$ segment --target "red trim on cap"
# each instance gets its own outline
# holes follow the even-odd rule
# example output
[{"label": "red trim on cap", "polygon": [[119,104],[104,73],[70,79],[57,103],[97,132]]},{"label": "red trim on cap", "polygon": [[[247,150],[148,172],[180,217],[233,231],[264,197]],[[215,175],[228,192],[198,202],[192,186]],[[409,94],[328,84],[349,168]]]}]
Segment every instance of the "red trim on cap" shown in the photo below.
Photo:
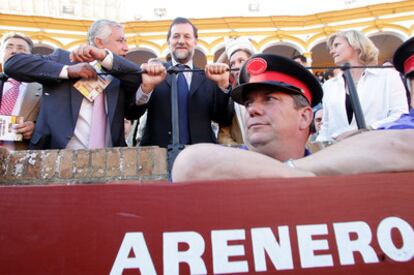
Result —
[{"label": "red trim on cap", "polygon": [[405,60],[403,67],[404,65],[404,75],[405,75],[413,71],[414,71],[414,55],[412,55],[412,56]]},{"label": "red trim on cap", "polygon": [[268,71],[258,75],[251,75],[249,81],[249,83],[257,83],[267,81],[273,81],[282,82],[292,86],[294,86],[300,89],[305,97],[307,98],[310,103],[312,103],[312,95],[308,87],[303,82],[298,79],[286,74],[278,72],[272,71]]}]

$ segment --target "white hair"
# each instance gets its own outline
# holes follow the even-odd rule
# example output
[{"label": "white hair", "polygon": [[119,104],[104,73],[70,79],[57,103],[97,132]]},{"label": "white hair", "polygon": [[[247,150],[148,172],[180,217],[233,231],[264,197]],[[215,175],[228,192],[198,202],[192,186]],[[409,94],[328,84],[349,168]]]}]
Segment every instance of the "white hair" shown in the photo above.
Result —
[{"label": "white hair", "polygon": [[117,22],[105,19],[101,19],[94,22],[89,29],[87,35],[87,37],[89,45],[96,46],[95,39],[99,38],[103,40],[107,39],[110,36],[112,32],[112,28],[118,27],[119,28],[123,28],[123,26]]}]

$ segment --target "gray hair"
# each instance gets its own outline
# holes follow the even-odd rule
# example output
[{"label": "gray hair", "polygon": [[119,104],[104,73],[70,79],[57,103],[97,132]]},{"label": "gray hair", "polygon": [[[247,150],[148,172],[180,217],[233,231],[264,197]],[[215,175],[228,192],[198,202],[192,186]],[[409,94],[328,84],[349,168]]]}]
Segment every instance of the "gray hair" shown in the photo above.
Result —
[{"label": "gray hair", "polygon": [[289,95],[293,98],[295,109],[298,109],[310,106],[310,104],[309,102],[303,95],[299,94],[290,94],[289,92],[288,96]]},{"label": "gray hair", "polygon": [[95,21],[90,27],[87,34],[88,45],[96,46],[95,41],[96,37],[97,38],[104,40],[108,38],[111,34],[112,32],[112,28],[123,28],[123,26],[117,22],[105,19],[102,19]]}]

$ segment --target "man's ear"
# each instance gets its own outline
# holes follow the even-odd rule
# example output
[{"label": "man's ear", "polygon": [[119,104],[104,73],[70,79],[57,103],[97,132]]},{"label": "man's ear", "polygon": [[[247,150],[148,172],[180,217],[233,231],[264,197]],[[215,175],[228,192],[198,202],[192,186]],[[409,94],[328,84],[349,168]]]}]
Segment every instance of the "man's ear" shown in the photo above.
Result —
[{"label": "man's ear", "polygon": [[96,37],[94,41],[97,48],[105,48],[103,44],[104,44],[102,39]]},{"label": "man's ear", "polygon": [[308,129],[310,126],[312,122],[313,118],[313,112],[311,107],[309,106],[302,108],[301,113],[300,128],[301,130]]}]

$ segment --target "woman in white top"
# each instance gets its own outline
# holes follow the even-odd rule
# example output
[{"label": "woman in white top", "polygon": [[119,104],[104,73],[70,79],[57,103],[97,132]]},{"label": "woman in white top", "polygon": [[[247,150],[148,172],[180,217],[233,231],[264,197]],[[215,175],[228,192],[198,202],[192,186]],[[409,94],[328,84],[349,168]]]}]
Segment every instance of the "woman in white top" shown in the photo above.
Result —
[{"label": "woman in white top", "polygon": [[[395,69],[391,68],[376,69],[374,68],[352,68],[351,73],[356,86],[362,110],[367,126],[374,129],[387,122],[393,121],[397,119],[404,113],[408,113],[408,105],[404,86],[399,74]],[[317,141],[331,141],[340,135],[349,132],[355,131],[357,127],[353,110],[351,105],[348,91],[342,73],[324,83],[323,88],[324,93],[323,102],[323,123]],[[328,38],[327,44],[336,65],[342,65],[348,62],[352,66],[377,65],[378,57],[378,50],[370,39],[366,37],[363,33],[355,30],[349,30],[335,33]]]}]

